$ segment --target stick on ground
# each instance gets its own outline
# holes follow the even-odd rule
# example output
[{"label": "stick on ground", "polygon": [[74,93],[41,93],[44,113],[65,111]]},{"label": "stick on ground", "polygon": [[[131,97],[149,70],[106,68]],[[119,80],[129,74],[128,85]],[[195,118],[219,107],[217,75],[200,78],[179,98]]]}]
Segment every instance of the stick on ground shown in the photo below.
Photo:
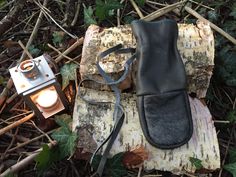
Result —
[{"label": "stick on ground", "polygon": [[36,114],[32,113],[19,120],[1,129],[0,130],[0,136],[14,128],[29,120],[34,117],[34,115]]},{"label": "stick on ground", "polygon": [[184,9],[189,13],[199,19],[203,21],[204,22],[209,23],[210,27],[219,33],[230,41],[234,44],[236,45],[236,39],[231,36],[231,35],[227,33],[223,30],[214,24],[203,17],[195,11],[189,7],[185,6]]}]

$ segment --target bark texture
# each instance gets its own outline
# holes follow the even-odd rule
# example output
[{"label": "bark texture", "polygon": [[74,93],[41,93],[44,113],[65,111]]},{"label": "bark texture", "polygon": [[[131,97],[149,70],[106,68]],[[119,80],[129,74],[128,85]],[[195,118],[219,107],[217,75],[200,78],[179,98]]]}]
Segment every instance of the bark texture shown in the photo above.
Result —
[{"label": "bark texture", "polygon": [[[188,88],[189,92],[195,92],[199,98],[205,97],[206,93],[212,73],[214,62],[214,39],[213,34],[208,24],[198,21],[197,25],[189,24],[179,24],[179,36],[177,44],[180,53],[184,62],[188,79]],[[101,52],[111,47],[121,43],[125,47],[136,47],[136,42],[129,25],[126,26],[114,27],[106,29],[103,29],[95,25],[91,25],[86,32],[82,54],[80,73],[83,78],[87,77],[91,77],[95,79],[101,80],[96,67],[96,56]],[[130,56],[130,54],[126,54],[118,55],[112,54],[99,63],[105,71],[111,74],[114,78],[118,78],[123,70],[123,66],[125,62]],[[123,90],[129,88],[133,85],[135,86],[135,72],[136,68],[135,63],[132,68],[131,72],[129,76],[119,87]],[[101,90],[110,90],[107,86],[99,86],[93,83],[89,83],[84,86]]]},{"label": "bark texture", "polygon": [[[194,127],[193,135],[188,143],[178,148],[171,150],[164,150],[158,149],[150,145],[146,140],[142,132],[139,121],[138,113],[136,107],[136,99],[135,95],[129,94],[122,94],[121,101],[122,99],[122,104],[125,110],[126,116],[124,123],[118,136],[110,152],[111,155],[130,150],[142,146],[149,152],[149,158],[145,161],[144,166],[145,169],[154,169],[170,171],[177,174],[185,172],[185,171],[193,173],[195,171],[195,167],[189,160],[190,157],[194,157],[200,159],[204,168],[210,170],[214,170],[220,167],[220,156],[218,142],[216,132],[212,118],[212,117],[207,107],[198,99],[189,98],[190,102]],[[102,105],[92,105],[85,102],[79,97],[77,97],[73,117],[73,130],[77,127],[80,138],[78,140],[78,148],[82,149],[83,153],[93,153],[96,148],[109,134],[113,126],[114,122],[112,118],[113,112],[113,105],[106,104]],[[111,92],[88,89],[82,89],[82,92],[87,99],[92,99],[98,101],[110,101],[114,102],[115,98]]]}]

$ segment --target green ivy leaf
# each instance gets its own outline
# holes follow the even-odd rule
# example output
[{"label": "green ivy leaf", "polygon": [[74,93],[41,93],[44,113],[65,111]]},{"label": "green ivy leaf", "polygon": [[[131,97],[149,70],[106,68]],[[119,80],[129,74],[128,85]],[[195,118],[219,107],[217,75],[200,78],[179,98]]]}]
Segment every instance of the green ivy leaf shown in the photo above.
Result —
[{"label": "green ivy leaf", "polygon": [[64,39],[65,33],[61,31],[56,31],[52,34],[53,36],[53,40],[52,38],[53,43],[55,46],[59,46],[63,43]]},{"label": "green ivy leaf", "polygon": [[30,45],[28,49],[30,53],[34,56],[38,56],[40,53],[41,52],[40,49],[38,49],[35,45],[31,45],[31,47]]},{"label": "green ivy leaf", "polygon": [[189,158],[189,159],[191,163],[195,166],[198,171],[200,169],[204,166],[202,166],[202,161],[200,159],[192,157]]},{"label": "green ivy leaf", "polygon": [[229,152],[229,162],[231,163],[236,162],[236,149],[234,148],[235,149],[230,149]]},{"label": "green ivy leaf", "polygon": [[208,14],[208,18],[212,21],[216,21],[218,18],[218,13],[215,12],[217,11],[209,11],[207,12]]},{"label": "green ivy leaf", "polygon": [[228,164],[227,164],[222,167],[233,175],[233,177],[236,177],[236,162]]},{"label": "green ivy leaf", "polygon": [[[235,123],[236,121],[236,110],[233,110],[229,112],[226,118],[226,119],[232,123]],[[236,160],[235,159],[235,161],[236,161]]]},{"label": "green ivy leaf", "polygon": [[112,10],[114,10],[122,8],[122,4],[117,0],[96,0],[96,11],[95,13],[96,15],[99,19],[99,21],[105,20],[107,18],[113,15]]},{"label": "green ivy leaf", "polygon": [[[106,163],[106,167],[104,171],[104,175],[108,176],[117,177],[121,177],[127,174],[127,171],[122,162],[123,157],[124,153],[125,152],[122,152],[115,155],[111,158],[108,159]],[[101,155],[97,155],[93,158],[92,167],[96,170],[98,166],[102,156]]]},{"label": "green ivy leaf", "polygon": [[231,13],[228,15],[231,16],[235,19],[236,19],[236,3],[234,3],[231,9]]},{"label": "green ivy leaf", "polygon": [[50,150],[47,144],[45,144],[42,146],[43,150],[36,156],[35,160],[37,164],[37,169],[40,175],[41,174],[45,171],[45,170],[49,168],[51,161],[50,161],[51,159]]},{"label": "green ivy leaf", "polygon": [[138,5],[142,7],[143,5],[144,7],[145,1],[146,0],[135,0],[135,1]]},{"label": "green ivy leaf", "polygon": [[98,24],[97,23],[93,16],[93,10],[91,6],[90,5],[87,9],[84,3],[83,5],[84,9],[83,13],[84,11],[84,21],[86,25],[94,24]]},{"label": "green ivy leaf", "polygon": [[[71,131],[68,124],[69,124],[68,120],[69,116],[67,115],[63,115],[59,117],[56,117],[56,121],[61,127],[60,129],[54,132],[53,132],[52,136],[57,142],[59,147],[60,157],[61,159],[67,157],[65,156],[71,155],[74,151],[76,143],[77,135],[76,133]],[[64,116],[65,116],[63,119],[61,118]],[[71,118],[70,119],[71,121]]]},{"label": "green ivy leaf", "polygon": [[0,8],[4,6],[6,4],[6,0],[0,0]]},{"label": "green ivy leaf", "polygon": [[62,76],[62,87],[63,91],[69,84],[70,79],[71,80],[75,80],[76,78],[76,73],[77,65],[73,63],[68,63],[70,64],[65,64],[60,70],[60,72]]},{"label": "green ivy leaf", "polygon": [[112,158],[108,160],[109,168],[108,166],[109,172],[109,174],[113,177],[121,177],[127,174],[127,171],[122,162],[123,157],[124,153],[122,152],[120,153],[119,153],[113,156]]}]

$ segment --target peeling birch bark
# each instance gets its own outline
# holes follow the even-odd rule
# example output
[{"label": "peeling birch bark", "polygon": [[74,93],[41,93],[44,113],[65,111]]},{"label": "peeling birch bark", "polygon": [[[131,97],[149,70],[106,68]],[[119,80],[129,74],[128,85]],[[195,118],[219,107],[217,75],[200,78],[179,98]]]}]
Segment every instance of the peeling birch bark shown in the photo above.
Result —
[{"label": "peeling birch bark", "polygon": [[[208,24],[204,24],[203,22],[199,21],[196,26],[191,24],[179,24],[179,37],[177,43],[178,48],[184,62],[188,79],[188,88],[189,92],[193,92],[197,94],[197,97],[201,98],[205,97],[212,73],[214,62],[214,39],[213,34]],[[82,78],[89,77],[100,80],[102,79],[99,75],[96,66],[96,58],[97,54],[111,47],[121,43],[125,47],[136,47],[136,41],[132,33],[131,27],[129,25],[117,27],[107,28],[109,29],[103,29],[95,25],[91,25],[88,29],[86,33],[83,48],[81,62],[80,73]],[[112,54],[99,63],[106,72],[111,74],[114,78],[118,78],[123,70],[123,66],[125,62],[130,56],[129,54],[116,55]],[[123,90],[129,88],[133,85],[135,86],[135,70],[136,68],[134,64],[132,71],[127,80],[119,87]],[[89,84],[84,85],[90,88],[102,90],[109,90],[108,86],[102,86],[93,83]]]},{"label": "peeling birch bark", "polygon": [[[188,143],[178,148],[171,150],[166,150],[158,149],[150,145],[146,140],[142,132],[139,121],[138,113],[136,107],[136,96],[131,94],[122,94],[121,98],[123,107],[124,107],[126,115],[125,121],[113,146],[110,153],[112,155],[142,146],[149,152],[149,159],[145,161],[144,166],[145,169],[155,169],[173,172],[173,173],[178,174],[186,172],[194,173],[195,167],[190,163],[189,158],[194,157],[202,160],[202,164],[205,169],[212,170],[220,168],[220,156],[218,142],[216,132],[212,118],[207,106],[203,105],[201,101],[196,98],[189,98],[190,102],[194,128],[193,136]],[[73,129],[77,129],[79,135],[84,135],[79,137],[77,148],[83,149],[83,153],[93,153],[96,148],[109,134],[114,124],[113,118],[113,105],[106,104],[102,105],[92,105],[85,102],[79,97],[77,95],[73,117]],[[110,101],[115,102],[115,98],[111,92],[86,89],[82,88],[82,93],[85,94],[85,98],[100,101]]]}]

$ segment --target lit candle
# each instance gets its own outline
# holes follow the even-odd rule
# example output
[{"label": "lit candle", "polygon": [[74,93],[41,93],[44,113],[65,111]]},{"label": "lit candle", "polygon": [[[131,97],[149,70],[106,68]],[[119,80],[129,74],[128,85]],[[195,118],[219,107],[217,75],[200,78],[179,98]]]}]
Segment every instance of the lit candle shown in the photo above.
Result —
[{"label": "lit candle", "polygon": [[53,107],[57,102],[58,98],[58,96],[56,90],[46,89],[41,91],[39,92],[41,93],[39,93],[37,98],[36,101],[40,107],[45,108],[45,109]]}]

